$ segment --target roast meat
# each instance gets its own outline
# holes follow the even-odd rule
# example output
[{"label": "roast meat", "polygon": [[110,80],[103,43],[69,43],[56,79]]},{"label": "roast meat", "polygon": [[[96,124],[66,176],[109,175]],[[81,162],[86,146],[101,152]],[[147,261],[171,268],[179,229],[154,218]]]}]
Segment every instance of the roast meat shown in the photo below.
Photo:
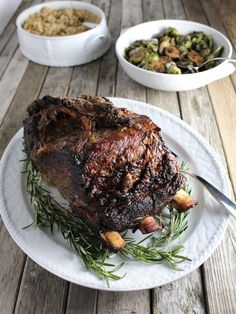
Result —
[{"label": "roast meat", "polygon": [[186,184],[186,178],[180,173],[177,161],[166,145],[160,133],[160,128],[148,117],[136,114],[124,108],[117,108],[111,101],[104,97],[81,96],[77,98],[57,98],[46,96],[41,99],[35,101],[28,107],[27,116],[23,123],[24,129],[24,139],[26,147],[38,169],[46,180],[57,189],[68,202],[75,215],[79,215],[92,229],[98,232],[115,231],[123,231],[129,228],[137,228],[143,220],[159,213],[166,205],[170,203],[175,195]]}]

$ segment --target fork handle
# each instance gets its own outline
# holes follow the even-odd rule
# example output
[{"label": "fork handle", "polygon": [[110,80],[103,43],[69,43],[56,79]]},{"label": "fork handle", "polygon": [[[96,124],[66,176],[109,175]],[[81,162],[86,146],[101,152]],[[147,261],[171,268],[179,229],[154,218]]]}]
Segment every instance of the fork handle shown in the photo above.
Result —
[{"label": "fork handle", "polygon": [[183,170],[182,172],[186,173],[187,174],[201,182],[203,185],[208,191],[223,208],[235,218],[236,218],[236,204],[220,191],[214,186],[210,183],[200,176],[196,174]]},{"label": "fork handle", "polygon": [[201,64],[198,68],[200,68],[207,64],[208,63],[212,61],[218,61],[222,60],[227,61],[234,63],[236,63],[236,59],[231,58],[219,57],[214,57],[216,58],[212,58],[208,60],[207,60]]}]

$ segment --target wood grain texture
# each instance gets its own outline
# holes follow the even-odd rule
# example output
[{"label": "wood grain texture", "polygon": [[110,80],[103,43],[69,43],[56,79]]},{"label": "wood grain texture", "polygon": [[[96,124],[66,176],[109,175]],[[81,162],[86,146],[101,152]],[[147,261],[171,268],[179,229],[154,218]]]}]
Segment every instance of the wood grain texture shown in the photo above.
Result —
[{"label": "wood grain texture", "polygon": [[68,90],[71,79],[73,72],[73,68],[68,67],[64,68],[50,67],[47,74],[45,81],[42,87],[42,89],[40,93],[40,97],[42,97],[46,95],[50,95],[54,97],[61,97],[67,95]]},{"label": "wood grain texture", "polygon": [[[0,270],[1,268],[0,277],[0,313],[7,314],[12,313],[20,284],[21,276],[25,260],[24,254],[11,238],[1,220],[0,225]],[[42,84],[46,73],[45,69],[41,66],[30,63],[21,83],[18,88],[7,115],[0,129],[0,154],[1,156],[6,146],[17,130],[21,127],[27,105],[34,99],[35,95],[39,92],[39,88]]]},{"label": "wood grain texture", "polygon": [[236,2],[233,0],[223,0],[221,4],[218,9],[218,14],[222,19],[225,26],[229,34],[231,42],[233,43],[235,50],[236,48],[236,27],[235,29],[236,23]]},{"label": "wood grain texture", "polygon": [[[222,138],[232,181],[235,189],[235,150],[232,141],[232,130],[235,130],[235,116],[236,110],[233,98],[235,101],[235,91],[229,78],[226,78],[208,85],[209,96],[205,88],[200,89],[188,93],[188,98],[192,94],[195,100],[194,102],[190,102],[191,106],[187,106],[186,93],[182,93],[182,109],[185,120],[195,127],[210,143],[219,154],[224,162],[224,154],[221,142]],[[232,260],[236,260],[236,248],[235,235],[236,222],[232,219],[230,219],[229,227],[221,244],[214,254],[205,262],[203,266],[205,287],[206,291],[206,301],[209,313],[235,313],[236,305],[236,284],[231,282],[231,278],[236,278],[235,268],[232,263]],[[186,0],[182,0],[188,17],[197,21],[206,21],[200,4],[193,10],[190,2]],[[214,11],[212,8],[211,15],[211,21],[217,19],[218,16],[212,17]],[[216,117],[215,121],[214,112]],[[217,24],[220,25],[219,21]]]},{"label": "wood grain texture", "polygon": [[2,51],[0,55],[0,78],[1,78],[9,63],[11,59],[14,54],[16,49],[18,46],[18,39],[16,31],[15,31],[11,37]]},{"label": "wood grain texture", "polygon": [[204,292],[203,287],[201,283],[201,276],[200,271],[194,271],[189,275],[181,279],[174,282],[163,287],[156,288],[153,292],[153,304],[152,306],[153,314],[164,314],[168,313],[183,314],[191,314],[189,313],[198,314],[202,314],[206,313],[205,307],[204,296]]},{"label": "wood grain texture", "polygon": [[149,21],[156,20],[164,19],[164,14],[163,10],[162,1],[160,0],[143,0],[143,21],[145,22]]},{"label": "wood grain texture", "polygon": [[97,314],[148,314],[150,313],[149,290],[141,290],[143,291],[131,292],[108,292],[100,291],[98,300],[97,309]]},{"label": "wood grain texture", "polygon": [[95,314],[96,312],[97,300],[97,292],[96,290],[87,288],[72,284],[70,284],[70,288],[69,289],[67,305],[66,310],[66,314],[76,314],[80,313],[89,314]]},{"label": "wood grain texture", "polygon": [[185,14],[182,6],[180,1],[178,0],[166,0],[168,1],[163,1],[164,15],[166,19],[185,19]]},{"label": "wood grain texture", "polygon": [[[225,151],[232,183],[236,192],[236,176],[234,172],[235,166],[235,158],[236,150],[234,149],[234,145],[232,145],[232,123],[234,124],[235,115],[236,109],[234,104],[236,85],[236,71],[230,76],[234,86],[234,91],[228,77],[218,82],[215,82],[209,85],[208,88],[211,99],[215,112]],[[201,0],[203,8],[210,25],[218,29],[224,34],[228,36],[227,32],[221,18],[219,18],[219,14],[217,9],[211,4],[206,0]],[[227,110],[224,109],[227,107]]]},{"label": "wood grain texture", "polygon": [[[119,64],[118,66],[117,76],[116,91],[116,96],[119,97],[129,98],[138,100],[145,101],[146,97],[146,91],[145,87],[137,83],[130,78],[128,76],[123,70]],[[127,0],[123,0],[122,8],[121,31],[134,25],[141,23],[143,19],[142,8],[142,2],[139,0],[133,0],[131,1]]]},{"label": "wood grain texture", "polygon": [[[221,18],[219,18],[219,14],[217,9],[210,1],[206,0],[201,0],[201,4],[206,17],[207,21],[209,24],[211,26],[222,32],[225,36],[229,38],[229,35],[227,31]],[[236,91],[236,72],[234,72],[230,77]],[[233,52],[232,57],[235,58],[236,58],[236,54],[234,46],[233,48]]]},{"label": "wood grain texture", "polygon": [[0,102],[1,109],[0,114],[0,125],[1,125],[5,115],[14,96],[18,86],[24,74],[28,64],[28,60],[22,55],[19,49],[17,49],[11,61],[10,62],[8,67],[1,79],[0,84],[0,93],[1,97]]},{"label": "wood grain texture", "polygon": [[120,1],[112,0],[108,23],[108,27],[112,37],[112,41],[111,46],[108,52],[103,56],[101,64],[98,86],[97,94],[104,96],[114,96],[115,92],[116,75],[118,63],[115,52],[115,43],[120,33],[121,22],[122,2]]},{"label": "wood grain texture", "polygon": [[30,5],[31,1],[23,1],[19,6],[15,13],[6,27],[0,35],[0,54],[1,52],[9,40],[16,29],[16,19],[18,15]]},{"label": "wood grain texture", "polygon": [[11,314],[14,309],[15,299],[16,299],[22,274],[22,271],[25,260],[25,256],[23,252],[18,248],[3,224],[3,223],[0,217],[0,269],[1,269],[0,274],[0,314]]},{"label": "wood grain texture", "polygon": [[[1,97],[0,104],[0,126],[9,107],[17,89],[18,85],[19,85],[28,65],[29,61],[28,59],[24,57],[19,48],[14,52],[17,46],[16,39],[16,31],[14,27],[12,38],[11,36],[10,39],[6,47],[5,51],[2,51],[2,55],[3,59],[2,64],[0,59],[0,79],[1,77],[0,85],[0,93]],[[42,2],[42,0],[34,0],[33,4],[30,2],[26,5],[20,6],[19,10],[16,11],[16,13],[19,13],[30,5],[34,5]],[[15,21],[17,15],[15,14],[11,20],[9,26]],[[9,46],[15,49],[10,52]],[[7,63],[9,62],[7,67],[5,63]],[[9,29],[7,25],[6,30]]]},{"label": "wood grain texture", "polygon": [[23,275],[20,291],[17,301],[15,311],[14,313],[19,314],[38,314],[59,313],[63,313],[65,309],[67,294],[67,283],[63,280],[46,271],[28,258],[26,264],[25,271]]},{"label": "wood grain texture", "polygon": [[8,108],[8,113],[4,120],[2,125],[0,129],[0,154],[2,154],[6,146],[10,140],[19,129],[22,125],[22,122],[25,116],[26,109],[31,102],[37,97],[42,85],[47,72],[47,68],[43,66],[32,63],[30,63],[17,90],[14,98],[9,109]]}]

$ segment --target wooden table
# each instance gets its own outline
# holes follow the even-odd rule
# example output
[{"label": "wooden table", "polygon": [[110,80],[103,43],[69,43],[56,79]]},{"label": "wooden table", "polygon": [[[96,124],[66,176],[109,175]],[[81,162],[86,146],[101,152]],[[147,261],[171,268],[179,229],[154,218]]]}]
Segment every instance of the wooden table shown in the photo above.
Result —
[{"label": "wooden table", "polygon": [[[33,63],[24,58],[19,50],[15,24],[16,16],[32,3],[24,1],[0,37],[0,149],[1,155],[12,137],[21,126],[26,107],[35,99],[46,94],[58,96],[76,96],[82,93],[93,95],[116,96],[140,100],[161,107],[186,121],[206,138],[220,156],[228,171],[234,191],[236,191],[236,147],[235,143],[236,131],[236,74],[196,90],[178,93],[167,93],[145,88],[131,80],[123,71],[117,63],[114,48],[115,41],[123,29],[145,21],[166,18],[187,19],[211,25],[228,36],[236,47],[236,2],[232,0],[204,0],[198,1],[182,0],[94,0],[93,3],[101,7],[106,13],[113,40],[111,49],[104,57],[89,64],[72,68],[51,68]],[[42,314],[73,313],[97,313],[101,314],[112,313],[163,313],[167,314],[192,313],[230,314],[236,312],[236,221],[231,219],[222,243],[211,257],[199,268],[184,278],[160,288],[135,292],[118,293],[98,291],[77,286],[56,277],[40,267],[27,257],[12,240],[1,221],[0,222],[0,314],[16,313],[29,314],[36,313]],[[34,4],[41,1],[33,1]]]}]

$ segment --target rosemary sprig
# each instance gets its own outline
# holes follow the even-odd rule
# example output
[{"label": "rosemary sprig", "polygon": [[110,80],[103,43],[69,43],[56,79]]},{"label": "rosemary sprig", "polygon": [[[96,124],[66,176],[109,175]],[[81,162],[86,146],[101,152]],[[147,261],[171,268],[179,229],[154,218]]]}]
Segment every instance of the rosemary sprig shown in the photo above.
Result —
[{"label": "rosemary sprig", "polygon": [[86,268],[95,272],[99,278],[106,280],[108,285],[109,280],[117,280],[123,278],[114,273],[124,264],[122,263],[117,266],[107,262],[110,253],[98,236],[93,233],[81,219],[73,215],[56,201],[41,185],[41,180],[37,170],[34,165],[31,159],[27,158],[25,174],[27,174],[27,190],[30,195],[31,201],[35,211],[34,222],[35,227],[50,227],[52,234],[56,225],[58,231],[59,231],[78,255],[82,258]]},{"label": "rosemary sprig", "polygon": [[152,237],[151,241],[153,246],[164,246],[176,239],[183,233],[187,230],[188,226],[187,218],[189,213],[188,211],[186,212],[180,213],[175,210],[172,205],[167,206],[169,210],[169,214],[170,215],[166,216],[165,223],[162,233],[159,237]]},{"label": "rosemary sprig", "polygon": [[[100,279],[105,279],[109,287],[109,280],[118,280],[124,277],[115,273],[122,267],[124,263],[122,263],[117,266],[108,262],[109,258],[115,255],[107,249],[98,235],[91,231],[85,223],[78,217],[74,215],[67,209],[57,202],[48,191],[43,188],[40,175],[38,171],[26,150],[23,151],[26,153],[26,168],[24,172],[27,176],[27,187],[35,213],[34,218],[34,222],[25,228],[33,225],[36,227],[45,227],[50,228],[52,234],[55,230],[60,232],[64,238],[74,250],[76,254],[82,258],[87,269],[95,272]],[[190,259],[180,254],[184,246],[179,245],[171,249],[164,248],[171,240],[175,239],[187,229],[187,217],[188,213],[178,213],[173,207],[169,207],[169,215],[164,218],[164,228],[162,233],[159,237],[150,235],[138,243],[133,239],[126,239],[127,243],[124,249],[117,254],[126,259],[136,260],[147,263],[159,263],[163,262],[173,269],[180,270],[177,264]],[[140,244],[149,238],[152,240],[148,246]]]},{"label": "rosemary sprig", "polygon": [[145,247],[137,243],[131,241],[131,242],[127,243],[126,247],[120,252],[125,258],[130,259],[130,258],[147,263],[155,264],[164,262],[166,264],[171,268],[177,270],[182,270],[176,265],[186,260],[191,261],[188,257],[183,256],[179,254],[183,249],[184,247],[181,245],[176,246],[174,249],[165,250],[164,247],[159,247],[155,245],[155,243],[150,246]]}]

